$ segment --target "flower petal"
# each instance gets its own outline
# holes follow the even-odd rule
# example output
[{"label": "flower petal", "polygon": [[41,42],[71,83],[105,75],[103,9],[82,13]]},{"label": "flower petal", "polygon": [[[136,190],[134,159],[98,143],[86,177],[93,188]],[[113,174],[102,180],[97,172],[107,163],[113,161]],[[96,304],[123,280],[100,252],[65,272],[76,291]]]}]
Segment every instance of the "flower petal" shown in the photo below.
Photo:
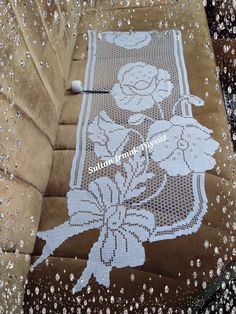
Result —
[{"label": "flower petal", "polygon": [[128,133],[129,131],[128,129],[124,131],[116,131],[114,134],[110,135],[110,139],[108,143],[108,149],[111,153],[113,158],[116,155],[120,155],[123,151],[123,150],[129,139]]},{"label": "flower petal", "polygon": [[116,122],[111,119],[105,111],[101,111],[99,115],[99,120],[98,122],[99,128],[105,131],[105,133],[113,132],[117,131],[126,130],[126,128],[125,127],[121,125],[116,123]]},{"label": "flower petal", "polygon": [[95,143],[94,146],[94,151],[97,157],[101,158],[103,160],[109,160],[113,157],[114,157],[113,153],[109,150],[108,151],[108,147],[104,145],[98,144],[100,143]]},{"label": "flower petal", "polygon": [[141,62],[137,62],[135,63],[129,63],[121,67],[118,73],[118,78],[119,82],[123,82],[124,80],[124,76],[127,72],[132,71],[132,70],[134,67],[136,65],[140,67],[146,66],[145,65],[145,63]]},{"label": "flower petal", "polygon": [[206,153],[212,155],[213,155],[218,148],[219,146],[218,142],[217,142],[210,137],[209,133],[206,132],[196,127],[186,127],[183,133],[183,138],[189,142],[189,144],[190,148],[194,151],[198,151],[202,153]]},{"label": "flower petal", "polygon": [[142,100],[143,97],[137,96],[136,95],[132,96],[126,96],[123,94],[118,95],[120,96],[114,96],[117,106],[125,110],[129,110],[133,112],[138,112],[142,110],[146,109],[146,106],[145,108],[141,108],[140,104]]},{"label": "flower petal", "polygon": [[104,32],[105,38],[106,41],[112,44],[115,42],[116,36],[115,32]]},{"label": "flower petal", "polygon": [[184,129],[182,138],[186,140],[189,142],[191,142],[191,140],[198,139],[206,140],[210,138],[209,132],[206,132],[206,131],[199,128],[200,127],[192,126],[186,126]]},{"label": "flower petal", "polygon": [[135,87],[137,83],[144,82],[151,84],[151,83],[153,79],[157,74],[157,69],[155,66],[141,62],[136,62],[138,63],[131,63],[127,65],[125,65],[121,68],[124,68],[123,71],[122,79],[120,81],[121,84],[124,83],[127,85],[133,86]]},{"label": "flower petal", "polygon": [[97,139],[97,132],[101,130],[100,129],[98,125],[99,117],[97,117],[99,116],[95,117],[94,121],[89,125],[87,131],[88,129],[89,136],[92,141],[96,141]]},{"label": "flower petal", "polygon": [[133,33],[125,32],[105,32],[105,40],[110,43],[115,43],[117,46],[128,49],[136,49],[141,48],[147,45],[148,45],[151,40],[151,37],[150,32],[131,32]]},{"label": "flower petal", "polygon": [[[169,157],[177,147],[177,143],[181,136],[183,128],[180,126],[173,126],[168,129],[164,128],[170,125],[169,124],[162,120],[163,121],[158,121],[153,124],[150,128],[148,132],[148,140],[150,141],[154,141],[161,137],[165,135],[166,140],[162,141],[158,141],[158,144],[154,145],[149,150],[152,154],[151,158],[155,161],[159,162]],[[161,129],[165,129],[160,132]]]},{"label": "flower petal", "polygon": [[150,141],[151,137],[161,132],[165,132],[172,127],[172,125],[169,121],[165,120],[161,120],[154,122],[149,128],[148,132],[147,137]]},{"label": "flower petal", "polygon": [[187,117],[175,116],[171,118],[170,121],[172,123],[175,125],[179,125],[189,127],[194,127],[194,126],[209,134],[213,132],[213,131],[203,126],[195,119],[191,117]]},{"label": "flower petal", "polygon": [[157,87],[153,93],[152,92],[152,97],[154,98],[156,102],[161,102],[170,95],[173,87],[173,84],[169,81],[160,81]]},{"label": "flower petal", "polygon": [[125,146],[129,139],[128,135],[131,130],[123,126],[116,123],[112,120],[110,118],[105,111],[101,111],[99,116],[95,117],[94,121],[90,125],[88,128],[88,132],[90,133],[89,138],[93,141],[94,145],[94,151],[97,157],[101,158],[103,160],[109,160],[117,154],[121,154],[123,150],[124,146]]},{"label": "flower petal", "polygon": [[149,44],[151,37],[149,33],[147,32],[136,32],[130,33],[126,32],[122,32],[120,36],[116,40],[115,42],[118,46],[123,47],[127,49],[141,48]]},{"label": "flower petal", "polygon": [[135,96],[135,92],[133,91],[131,86],[123,84],[121,85],[120,86],[121,90],[123,94],[123,95],[128,96]]},{"label": "flower petal", "polygon": [[163,69],[158,69],[157,74],[158,81],[159,80],[163,80],[165,81],[170,80],[170,76],[169,72]]},{"label": "flower petal", "polygon": [[[133,95],[130,96],[123,93],[122,88],[120,85],[121,84],[115,84],[112,89],[111,92],[111,94],[114,98],[118,106],[123,109],[127,109],[132,111],[138,111],[137,105],[141,102],[140,97]],[[130,109],[131,107],[132,109],[132,110]],[[134,110],[133,109],[134,107]]]},{"label": "flower petal", "polygon": [[160,162],[160,166],[163,170],[164,168],[170,176],[185,175],[189,174],[191,171],[184,159],[184,155],[182,150],[178,149],[176,149],[172,155],[166,159]]},{"label": "flower petal", "polygon": [[210,156],[199,151],[197,151],[191,152],[190,149],[187,149],[184,153],[186,162],[188,164],[192,171],[197,172],[204,172],[207,170],[213,169],[216,163],[215,159]]}]

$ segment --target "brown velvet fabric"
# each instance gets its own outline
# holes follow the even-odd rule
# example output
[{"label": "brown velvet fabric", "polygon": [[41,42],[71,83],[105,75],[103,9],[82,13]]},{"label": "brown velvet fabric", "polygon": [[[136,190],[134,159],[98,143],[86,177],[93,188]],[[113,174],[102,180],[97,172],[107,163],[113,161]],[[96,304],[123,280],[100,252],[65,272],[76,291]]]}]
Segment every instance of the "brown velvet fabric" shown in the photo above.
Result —
[{"label": "brown velvet fabric", "polygon": [[32,185],[42,193],[44,193],[50,170],[53,151],[51,144],[45,134],[41,132],[41,131],[31,119],[21,112],[21,110],[13,106],[12,109],[10,100],[2,99],[1,106],[2,110],[6,112],[0,116],[0,123],[3,128],[3,132],[0,133],[0,140],[2,144],[3,151],[5,158],[0,160],[0,169],[13,175]]},{"label": "brown velvet fabric", "polygon": [[[54,143],[56,135],[56,129],[58,118],[58,113],[52,99],[49,97],[46,86],[39,75],[38,69],[35,65],[34,57],[25,42],[24,37],[18,24],[18,21],[10,4],[7,13],[2,15],[2,21],[4,25],[4,30],[1,34],[3,40],[5,44],[1,52],[1,57],[4,61],[4,67],[1,67],[3,74],[0,79],[2,85],[1,92],[2,93],[1,100],[5,96],[9,101],[9,103],[13,103],[27,118],[32,119],[37,126],[48,138],[48,139],[52,145]],[[18,39],[18,45],[15,43],[17,37]],[[12,18],[11,24],[9,25],[10,18]],[[41,71],[46,71],[45,66]]]},{"label": "brown velvet fabric", "polygon": [[9,253],[5,252],[1,254],[0,271],[0,283],[1,281],[0,289],[0,312],[5,314],[6,313],[20,313],[24,295],[24,290],[28,272],[30,265],[30,255],[23,254],[17,253]]},{"label": "brown velvet fabric", "polygon": [[24,255],[32,253],[41,213],[42,200],[48,181],[53,155],[53,147],[55,143],[59,118],[64,101],[65,84],[67,80],[73,52],[76,41],[77,26],[79,22],[78,7],[76,0],[68,1],[16,1],[7,0],[0,3],[1,39],[0,116],[0,216],[0,313],[21,313],[24,290],[24,283],[30,266],[30,256]]},{"label": "brown velvet fabric", "polygon": [[[84,7],[71,70],[66,86],[68,89],[71,79],[84,79],[84,73],[87,56],[87,43],[85,34],[90,25],[97,31],[114,30],[143,30],[176,28],[182,30],[184,41],[184,52],[191,93],[205,99],[205,107],[193,107],[193,115],[205,126],[214,130],[213,136],[222,146],[216,154],[217,166],[206,174],[206,191],[208,199],[208,211],[198,232],[172,240],[168,240],[145,244],[146,260],[145,264],[137,268],[113,269],[111,276],[111,285],[109,289],[99,286],[92,278],[90,282],[91,291],[85,289],[78,295],[72,295],[71,291],[76,279],[82,274],[91,247],[98,237],[98,230],[92,230],[69,239],[59,247],[49,259],[30,274],[28,288],[31,292],[25,295],[25,310],[39,306],[39,312],[44,305],[47,310],[51,309],[56,313],[61,313],[64,309],[81,309],[81,313],[85,313],[89,307],[93,311],[105,310],[108,306],[111,313],[123,313],[124,309],[136,313],[143,313],[144,309],[161,306],[164,314],[170,306],[176,311],[189,305],[196,295],[203,290],[204,285],[212,281],[216,276],[217,265],[221,262],[226,266],[235,259],[232,255],[235,213],[236,191],[233,181],[235,177],[235,166],[227,121],[218,79],[216,75],[213,51],[202,1],[194,0],[190,5],[188,1],[181,1],[172,6],[169,1],[154,1],[152,8],[149,1],[141,1],[139,6],[132,0],[126,8],[120,1],[111,6],[111,1],[95,1],[94,7],[85,2]],[[67,92],[60,120],[49,181],[43,203],[43,207],[39,230],[47,230],[67,220],[68,216],[65,196],[69,189],[69,178],[72,159],[74,154],[76,126],[81,106],[82,95],[73,95]],[[37,239],[33,255],[40,255],[44,242]],[[44,292],[52,298],[41,306],[40,301],[43,297]],[[37,285],[41,287],[39,295],[34,295],[34,290]],[[50,294],[51,285],[56,289]],[[58,281],[56,273],[61,277]],[[124,22],[118,26],[120,20]],[[206,85],[206,77],[209,83]]]},{"label": "brown velvet fabric", "polygon": [[71,124],[76,125],[79,117],[80,109],[82,98],[82,94],[77,94],[72,96],[71,94],[67,94],[66,96],[65,94],[65,102],[62,111],[60,119],[60,124],[67,125]]},{"label": "brown velvet fabric", "polygon": [[4,251],[13,252],[17,250],[23,253],[32,253],[33,249],[41,213],[42,195],[37,189],[21,180],[5,174],[1,170],[0,175],[2,184],[1,193],[0,212],[2,216],[0,220],[0,246]]}]

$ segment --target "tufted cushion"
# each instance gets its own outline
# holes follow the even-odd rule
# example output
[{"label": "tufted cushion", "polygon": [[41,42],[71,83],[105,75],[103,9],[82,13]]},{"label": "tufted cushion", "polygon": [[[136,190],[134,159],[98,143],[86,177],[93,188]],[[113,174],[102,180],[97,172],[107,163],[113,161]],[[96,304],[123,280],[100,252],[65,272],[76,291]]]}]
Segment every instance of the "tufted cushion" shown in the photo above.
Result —
[{"label": "tufted cushion", "polygon": [[[42,299],[43,293],[49,293],[52,284],[55,289],[52,298],[56,305],[55,311],[59,313],[65,308],[102,309],[109,307],[111,313],[119,313],[126,308],[135,307],[135,301],[138,305],[137,313],[143,312],[144,308],[161,305],[165,309],[172,307],[176,309],[183,308],[203,290],[204,284],[212,281],[216,276],[216,269],[221,257],[225,266],[231,263],[233,258],[231,253],[232,241],[235,231],[232,225],[235,214],[236,191],[233,184],[233,177],[235,173],[235,164],[232,160],[233,155],[228,126],[218,79],[216,78],[214,57],[206,19],[202,1],[194,0],[189,5],[187,1],[180,1],[173,6],[168,2],[154,1],[154,6],[150,7],[149,2],[141,1],[139,7],[134,1],[130,1],[127,7],[119,1],[112,5],[107,0],[92,7],[85,5],[81,24],[79,30],[71,71],[67,83],[68,88],[71,79],[84,79],[84,72],[87,56],[86,41],[83,35],[91,23],[96,31],[118,30],[118,21],[130,18],[131,24],[123,22],[119,29],[125,32],[131,29],[140,30],[163,29],[176,28],[182,30],[184,41],[184,51],[191,93],[205,99],[205,107],[193,107],[193,115],[201,123],[214,131],[214,137],[221,145],[220,151],[215,155],[218,167],[206,173],[206,191],[208,199],[208,211],[204,218],[203,224],[197,233],[172,240],[168,240],[145,244],[146,260],[144,265],[134,269],[113,269],[111,276],[111,286],[109,290],[99,285],[92,279],[90,282],[91,290],[85,290],[76,298],[70,292],[76,280],[81,274],[86,265],[86,260],[93,243],[97,241],[98,234],[97,230],[88,231],[69,239],[60,246],[48,260],[47,264],[43,263],[34,272],[29,274],[29,284],[30,294],[25,296],[25,303],[26,309],[36,306]],[[66,200],[65,196],[69,188],[69,178],[72,159],[74,154],[76,127],[81,106],[81,95],[70,95],[68,91],[60,119],[50,175],[44,199],[39,231],[50,229],[68,219]],[[34,258],[40,255],[44,242],[38,239],[34,251]],[[34,294],[35,285],[41,286],[39,295]],[[51,309],[51,300],[43,304],[47,309]],[[57,281],[56,273],[61,277]],[[209,85],[205,85],[207,77]],[[102,20],[99,13],[103,14]],[[115,302],[111,302],[114,296]]]}]

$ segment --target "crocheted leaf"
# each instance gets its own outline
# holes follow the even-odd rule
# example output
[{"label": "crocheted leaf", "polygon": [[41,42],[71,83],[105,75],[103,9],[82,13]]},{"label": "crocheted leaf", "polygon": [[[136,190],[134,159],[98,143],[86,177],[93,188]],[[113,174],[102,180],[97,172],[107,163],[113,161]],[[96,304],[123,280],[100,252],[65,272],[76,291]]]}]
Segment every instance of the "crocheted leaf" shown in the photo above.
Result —
[{"label": "crocheted leaf", "polygon": [[147,172],[146,165],[146,161],[144,157],[142,155],[140,151],[139,152],[134,155],[135,156],[130,157],[126,163],[124,163],[124,169],[126,173],[126,177],[123,176],[120,172],[116,172],[115,179],[115,181],[118,187],[121,192],[121,197],[123,200],[127,200],[138,196],[146,190],[146,186],[138,186],[141,184],[145,184],[146,181],[154,176],[154,174],[150,172]]}]

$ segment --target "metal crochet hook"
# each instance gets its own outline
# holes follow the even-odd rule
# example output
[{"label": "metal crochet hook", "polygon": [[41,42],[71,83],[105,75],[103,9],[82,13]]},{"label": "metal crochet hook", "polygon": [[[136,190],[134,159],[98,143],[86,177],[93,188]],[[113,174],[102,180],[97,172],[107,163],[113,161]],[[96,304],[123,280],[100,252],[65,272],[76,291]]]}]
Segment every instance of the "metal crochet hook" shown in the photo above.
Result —
[{"label": "metal crochet hook", "polygon": [[86,93],[99,94],[108,94],[111,92],[107,91],[103,91],[99,90],[100,91],[90,90],[83,90],[82,93]]}]

